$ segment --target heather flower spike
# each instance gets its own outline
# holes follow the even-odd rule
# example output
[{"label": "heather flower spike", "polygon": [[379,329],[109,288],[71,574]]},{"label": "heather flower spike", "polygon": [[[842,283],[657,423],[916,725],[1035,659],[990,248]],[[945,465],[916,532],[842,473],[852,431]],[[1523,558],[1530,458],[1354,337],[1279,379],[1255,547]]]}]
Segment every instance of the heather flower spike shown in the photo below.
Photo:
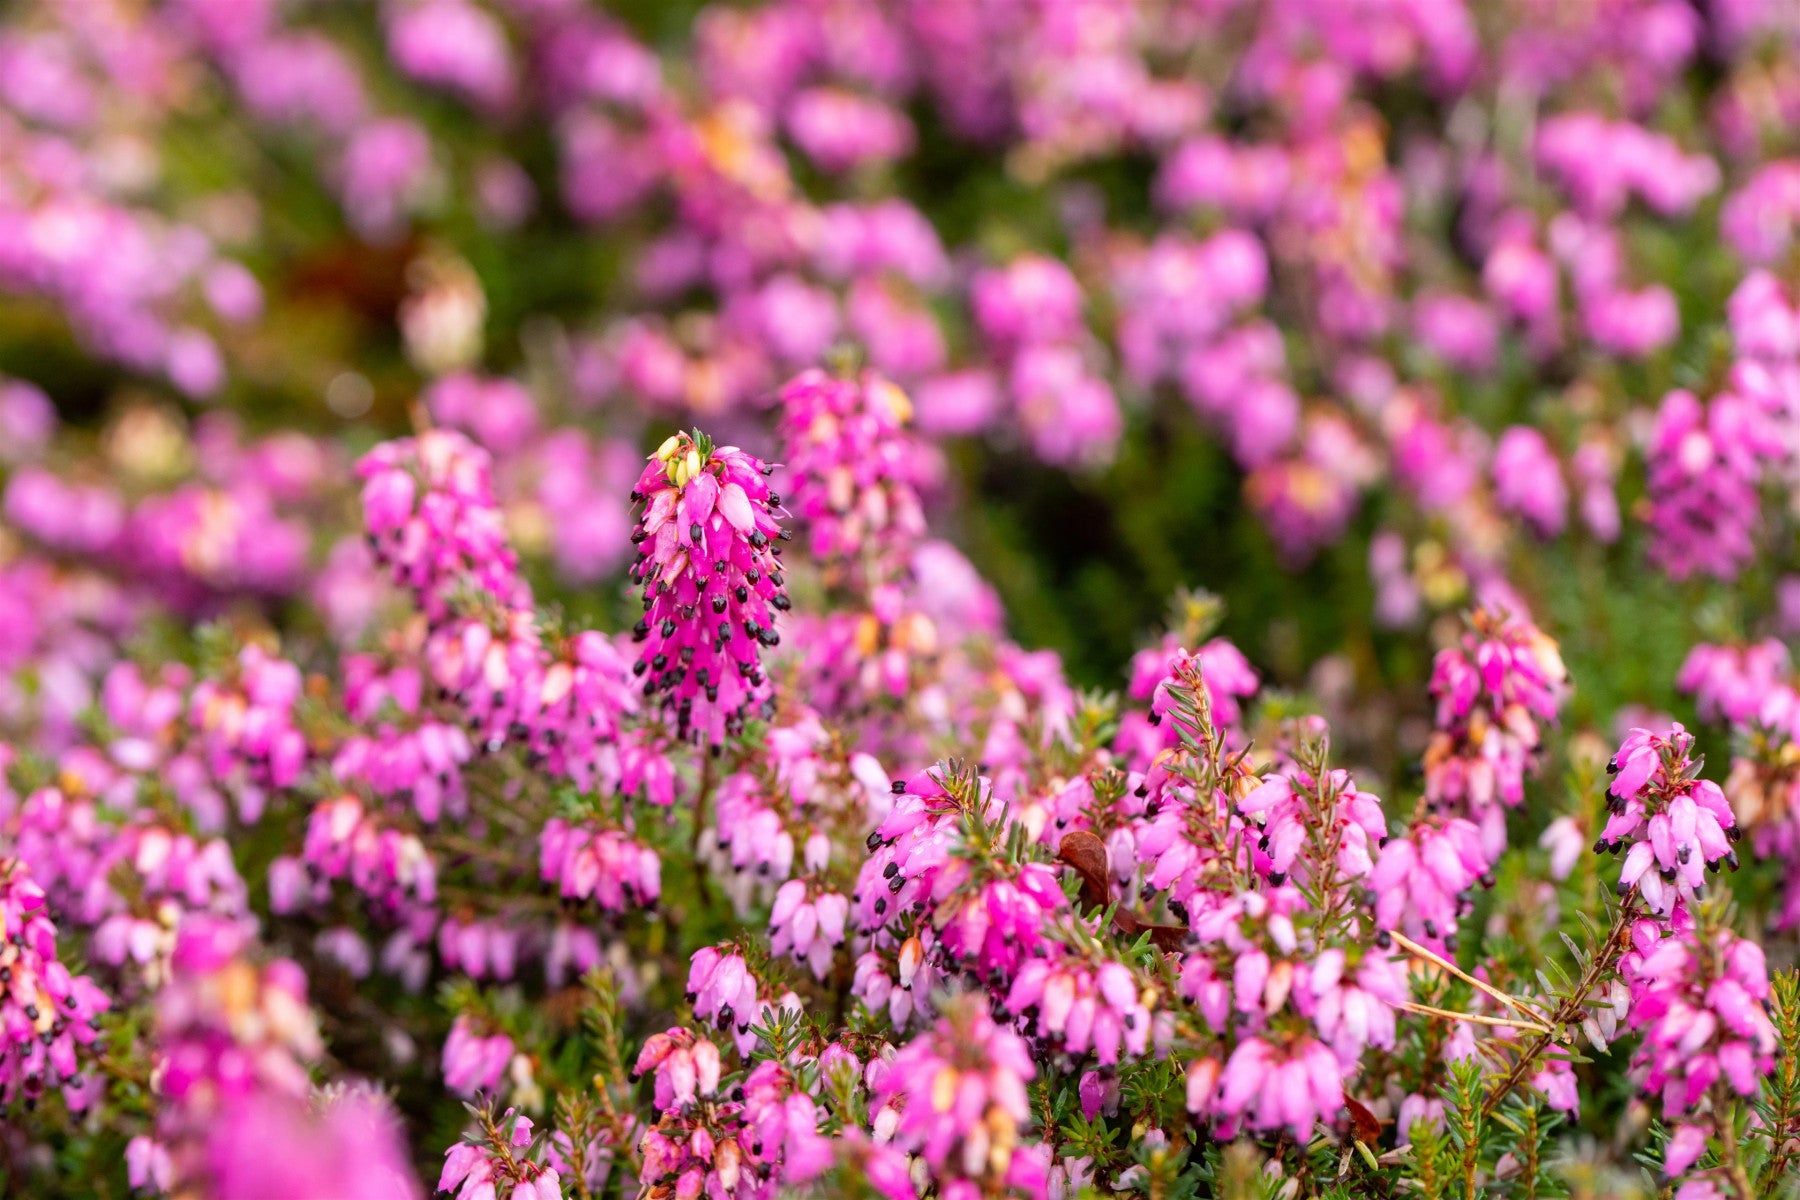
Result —
[{"label": "heather flower spike", "polygon": [[792,511],[806,525],[813,557],[825,565],[835,579],[867,589],[891,577],[926,531],[918,493],[925,476],[924,451],[907,433],[912,403],[894,383],[870,370],[849,379],[812,369],[790,381],[780,392],[786,468],[792,478]]},{"label": "heather flower spike", "polygon": [[1505,809],[1523,803],[1525,778],[1535,766],[1544,725],[1553,723],[1571,688],[1557,644],[1528,619],[1480,607],[1469,616],[1468,627],[1457,643],[1441,651],[1434,662],[1430,688],[1436,702],[1435,729],[1424,756],[1426,798],[1437,810],[1473,821],[1481,830],[1489,866],[1496,862],[1505,846]]},{"label": "heather flower spike", "polygon": [[631,575],[641,583],[645,614],[634,630],[643,648],[634,667],[647,696],[660,697],[663,710],[674,716],[680,736],[720,745],[727,734],[741,731],[746,716],[769,700],[770,689],[762,664],[762,652],[779,644],[776,616],[789,608],[777,541],[787,536],[778,519],[781,505],[766,481],[772,469],[736,447],[715,447],[705,435],[682,432],[669,437],[650,458],[632,493],[643,514],[632,536],[641,548]]},{"label": "heather flower spike", "polygon": [[1694,738],[1677,722],[1661,733],[1634,728],[1609,764],[1608,820],[1594,849],[1617,854],[1629,845],[1619,880],[1621,894],[1635,887],[1653,913],[1667,917],[1678,898],[1694,898],[1703,886],[1706,872],[1717,872],[1721,864],[1736,870],[1739,858],[1731,846],[1741,835],[1729,802],[1717,784],[1698,777],[1703,761],[1692,754]]},{"label": "heather flower spike", "polygon": [[19,859],[0,857],[0,1105],[8,1105],[21,1097],[32,1106],[47,1092],[60,1090],[72,1112],[87,1108],[91,1096],[79,1075],[98,1035],[97,1018],[111,1003],[87,975],[74,975],[58,957],[57,932],[46,911],[44,891],[35,884],[27,867]]}]

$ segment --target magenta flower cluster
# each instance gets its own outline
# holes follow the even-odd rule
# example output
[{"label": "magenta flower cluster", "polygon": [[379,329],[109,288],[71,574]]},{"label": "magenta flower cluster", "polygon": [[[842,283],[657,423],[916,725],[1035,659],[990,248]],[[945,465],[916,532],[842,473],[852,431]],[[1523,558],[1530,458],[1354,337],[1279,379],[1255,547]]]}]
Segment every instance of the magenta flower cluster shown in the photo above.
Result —
[{"label": "magenta flower cluster", "polygon": [[1697,776],[1701,762],[1692,756],[1693,736],[1677,724],[1661,735],[1642,728],[1633,730],[1609,764],[1613,777],[1609,786],[1608,818],[1595,848],[1617,853],[1629,844],[1618,884],[1622,890],[1635,888],[1655,915],[1669,917],[1678,898],[1693,898],[1704,885],[1706,873],[1724,865],[1735,869],[1739,860],[1731,845],[1740,837],[1734,813],[1718,785]]},{"label": "magenta flower cluster", "polygon": [[0,1056],[0,1102],[10,1104],[21,1097],[30,1105],[47,1092],[61,1092],[72,1111],[84,1109],[92,1099],[92,1088],[83,1080],[81,1056],[96,1042],[96,1017],[108,1007],[108,997],[86,975],[74,975],[58,957],[56,930],[45,910],[45,894],[31,879],[29,871],[19,859],[0,859],[0,987],[0,1032],[5,1038],[4,1054]]},{"label": "magenta flower cluster", "polygon": [[896,567],[892,560],[925,536],[921,493],[930,483],[934,467],[926,450],[906,432],[913,404],[895,384],[870,371],[855,379],[836,378],[816,370],[801,374],[784,387],[780,397],[784,424],[784,468],[792,480],[786,504],[796,520],[807,528],[811,555],[822,562],[838,565],[870,584],[885,582]]},{"label": "magenta flower cluster", "polygon": [[633,495],[643,507],[643,516],[632,536],[641,546],[632,575],[642,585],[644,614],[633,632],[643,646],[632,669],[643,680],[643,691],[675,719],[678,735],[720,744],[727,733],[740,731],[747,712],[766,703],[770,690],[761,663],[763,650],[779,645],[775,614],[789,608],[776,540],[786,536],[777,519],[779,499],[768,487],[769,468],[736,447],[714,448],[709,441],[684,433],[668,438],[645,466]]}]

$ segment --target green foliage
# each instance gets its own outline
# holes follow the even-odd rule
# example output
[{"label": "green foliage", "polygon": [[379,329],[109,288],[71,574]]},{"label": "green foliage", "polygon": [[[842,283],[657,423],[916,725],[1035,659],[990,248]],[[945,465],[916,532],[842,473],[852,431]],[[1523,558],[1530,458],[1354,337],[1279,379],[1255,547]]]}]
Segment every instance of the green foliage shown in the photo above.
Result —
[{"label": "green foliage", "polygon": [[1777,1033],[1780,1052],[1773,1074],[1765,1080],[1762,1094],[1754,1107],[1758,1119],[1750,1159],[1759,1194],[1788,1197],[1800,1195],[1800,1174],[1792,1169],[1800,1150],[1800,972],[1792,968],[1772,975],[1772,1017]]}]

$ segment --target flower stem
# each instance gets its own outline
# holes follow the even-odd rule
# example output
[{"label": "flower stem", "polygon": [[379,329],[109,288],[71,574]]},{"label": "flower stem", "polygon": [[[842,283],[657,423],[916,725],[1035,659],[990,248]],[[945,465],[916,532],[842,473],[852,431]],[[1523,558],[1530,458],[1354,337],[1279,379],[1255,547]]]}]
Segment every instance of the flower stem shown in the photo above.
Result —
[{"label": "flower stem", "polygon": [[1714,1084],[1713,1107],[1717,1115],[1716,1124],[1721,1150],[1721,1164],[1739,1200],[1750,1200],[1763,1193],[1753,1192],[1742,1157],[1739,1141],[1740,1112],[1729,1091],[1720,1081]]},{"label": "flower stem", "polygon": [[1526,1002],[1486,983],[1465,972],[1452,962],[1426,947],[1413,941],[1396,931],[1390,931],[1390,936],[1395,943],[1414,955],[1436,965],[1518,1012],[1528,1020],[1531,1028],[1543,1028],[1539,1023],[1544,1014],[1528,1006]]},{"label": "flower stem", "polygon": [[1551,1030],[1539,1023],[1455,1011],[1407,1001],[1396,1006],[1409,1012],[1500,1027],[1524,1029],[1546,1035],[1551,1034]]},{"label": "flower stem", "polygon": [[1549,1030],[1540,1034],[1529,1044],[1510,1070],[1490,1092],[1482,1107],[1482,1116],[1491,1115],[1514,1089],[1528,1077],[1537,1060],[1555,1039],[1555,1030],[1580,1021],[1585,1014],[1587,998],[1611,976],[1630,941],[1630,922],[1635,915],[1637,894],[1635,886],[1623,900],[1607,938],[1598,952],[1591,957],[1576,987],[1560,1003],[1549,1021]]},{"label": "flower stem", "polygon": [[699,851],[708,816],[709,803],[715,780],[714,759],[704,753],[701,757],[701,774],[691,818],[692,826],[689,854],[696,867],[695,876],[696,890],[703,904],[711,904],[711,885],[708,871],[699,868]]}]

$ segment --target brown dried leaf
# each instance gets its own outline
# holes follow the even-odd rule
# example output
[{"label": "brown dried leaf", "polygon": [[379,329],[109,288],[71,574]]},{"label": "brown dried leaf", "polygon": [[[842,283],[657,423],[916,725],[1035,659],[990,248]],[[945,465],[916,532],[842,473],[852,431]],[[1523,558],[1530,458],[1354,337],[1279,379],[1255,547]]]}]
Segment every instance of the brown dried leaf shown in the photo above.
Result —
[{"label": "brown dried leaf", "polygon": [[1346,1096],[1345,1104],[1350,1116],[1353,1139],[1372,1147],[1378,1144],[1381,1134],[1381,1124],[1370,1110],[1354,1098]]},{"label": "brown dried leaf", "polygon": [[1078,872],[1082,880],[1080,898],[1084,906],[1091,908],[1103,907],[1110,902],[1110,889],[1107,878],[1108,854],[1104,842],[1092,832],[1078,829],[1064,836],[1059,846],[1058,858]]},{"label": "brown dried leaf", "polygon": [[1124,937],[1133,940],[1142,933],[1149,932],[1153,946],[1166,953],[1178,952],[1184,946],[1189,930],[1184,926],[1149,922],[1130,910],[1120,909],[1114,913],[1113,928]]}]

